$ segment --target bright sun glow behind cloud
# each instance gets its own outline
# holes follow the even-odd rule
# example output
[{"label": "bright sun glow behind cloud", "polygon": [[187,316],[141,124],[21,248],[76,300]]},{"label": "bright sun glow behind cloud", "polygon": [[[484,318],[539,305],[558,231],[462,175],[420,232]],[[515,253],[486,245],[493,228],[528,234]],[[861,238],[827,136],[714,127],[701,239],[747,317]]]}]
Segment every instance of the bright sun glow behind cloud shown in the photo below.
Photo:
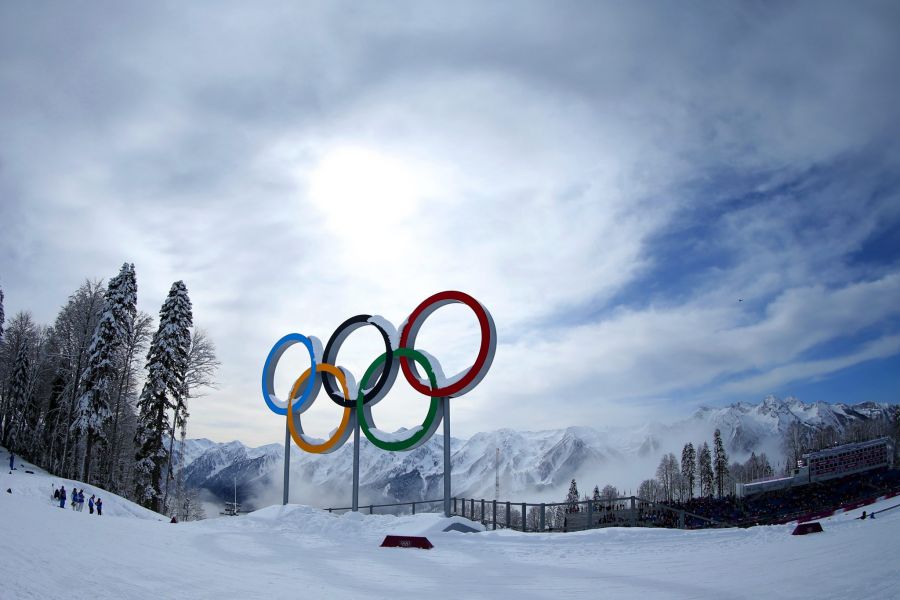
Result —
[{"label": "bright sun glow behind cloud", "polygon": [[405,161],[391,155],[357,146],[345,146],[327,152],[311,172],[309,178],[309,198],[325,217],[329,227],[337,233],[351,238],[366,232],[382,232],[390,230],[412,215],[426,190],[426,180]]}]

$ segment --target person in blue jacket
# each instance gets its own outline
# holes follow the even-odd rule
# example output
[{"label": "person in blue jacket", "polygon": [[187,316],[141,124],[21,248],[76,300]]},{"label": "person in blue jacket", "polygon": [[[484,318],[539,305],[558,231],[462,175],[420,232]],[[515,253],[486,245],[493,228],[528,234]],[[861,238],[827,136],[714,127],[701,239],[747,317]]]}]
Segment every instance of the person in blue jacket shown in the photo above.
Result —
[{"label": "person in blue jacket", "polygon": [[9,457],[9,465],[10,471],[15,469],[14,468],[14,455],[11,451]]},{"label": "person in blue jacket", "polygon": [[59,496],[59,507],[61,508],[65,508],[66,496],[66,491],[64,486],[61,486]]},{"label": "person in blue jacket", "polygon": [[96,502],[95,504],[97,511],[97,515],[100,516],[102,515],[102,500],[98,497]]}]

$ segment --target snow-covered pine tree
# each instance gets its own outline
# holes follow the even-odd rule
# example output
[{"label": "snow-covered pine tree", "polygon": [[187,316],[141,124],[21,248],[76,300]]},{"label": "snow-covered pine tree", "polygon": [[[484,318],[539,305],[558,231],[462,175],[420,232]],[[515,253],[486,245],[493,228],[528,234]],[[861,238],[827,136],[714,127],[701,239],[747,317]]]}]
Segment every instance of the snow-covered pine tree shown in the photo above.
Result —
[{"label": "snow-covered pine tree", "polygon": [[83,377],[83,391],[78,402],[76,416],[72,426],[78,430],[84,439],[84,457],[81,469],[80,480],[91,482],[91,467],[96,455],[100,455],[107,445],[106,430],[111,415],[110,406],[111,389],[117,379],[115,364],[115,354],[124,343],[128,335],[128,329],[136,314],[136,302],[137,288],[134,264],[124,263],[118,275],[110,280],[106,291],[103,312],[92,339],[88,362]]},{"label": "snow-covered pine tree", "polygon": [[27,341],[23,341],[17,352],[9,385],[8,400],[8,411],[10,416],[8,424],[9,434],[7,443],[11,449],[20,453],[26,442],[28,425],[25,418],[26,407],[30,400],[29,395],[29,379],[30,367],[29,350]]},{"label": "snow-covered pine tree", "polygon": [[576,481],[573,477],[571,481],[570,486],[565,501],[567,505],[567,512],[578,512],[578,503],[580,499]]},{"label": "snow-covered pine tree", "polygon": [[707,442],[703,442],[697,458],[698,474],[700,482],[700,497],[711,496],[713,492],[714,474],[713,474],[711,453]]},{"label": "snow-covered pine tree", "polygon": [[696,453],[692,443],[688,442],[684,447],[682,453],[681,465],[682,481],[685,488],[687,498],[692,500],[694,492],[696,476]]},{"label": "snow-covered pine tree", "polygon": [[0,445],[10,448],[14,445],[9,442],[24,407],[18,402],[22,397],[14,398],[11,390],[16,366],[20,361],[20,354],[25,351],[29,364],[24,375],[25,380],[28,384],[26,388],[26,397],[31,396],[30,390],[32,386],[33,364],[33,353],[29,350],[40,346],[39,331],[29,312],[22,311],[14,315],[5,331],[5,341],[0,347]]},{"label": "snow-covered pine tree", "polygon": [[159,327],[153,338],[147,357],[148,376],[138,402],[139,420],[135,438],[137,448],[136,461],[136,500],[154,511],[162,511],[164,468],[168,462],[167,437],[174,434],[167,411],[174,410],[176,422],[183,407],[186,373],[191,337],[192,315],[191,304],[184,282],[178,281],[173,284],[160,312]]},{"label": "snow-covered pine tree", "polygon": [[3,327],[5,319],[5,316],[3,304],[4,296],[2,288],[0,288],[0,343],[4,342],[3,341],[3,331],[4,333]]},{"label": "snow-covered pine tree", "polygon": [[728,459],[721,437],[720,429],[716,429],[714,433],[714,468],[716,487],[718,497],[721,498],[726,494],[726,486],[728,474]]}]

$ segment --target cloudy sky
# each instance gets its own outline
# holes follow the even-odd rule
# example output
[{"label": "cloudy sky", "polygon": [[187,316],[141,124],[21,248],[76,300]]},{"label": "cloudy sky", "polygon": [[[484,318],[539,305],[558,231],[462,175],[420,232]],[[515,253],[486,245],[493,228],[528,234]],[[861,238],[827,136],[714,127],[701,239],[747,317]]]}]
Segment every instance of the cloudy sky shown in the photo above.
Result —
[{"label": "cloudy sky", "polygon": [[[156,315],[172,281],[184,279],[194,305],[195,322],[210,333],[222,361],[218,389],[193,402],[188,435],[260,443],[281,440],[284,422],[266,409],[258,388],[262,364],[274,340],[294,331],[325,339],[352,314],[379,314],[399,325],[421,300],[439,290],[460,289],[477,297],[494,315],[499,341],[493,369],[478,389],[452,403],[454,436],[506,427],[537,429],[570,425],[625,426],[688,415],[696,407],[794,394],[804,401],[900,402],[900,8],[895,2],[503,3],[418,2],[96,3],[4,2],[0,8],[0,279],[8,318],[24,309],[47,325],[84,278],[110,278],[125,260],[136,264],[140,309]],[[439,310],[424,326],[419,342],[453,374],[473,359],[479,338],[471,312],[457,305]],[[425,400],[401,380],[374,412],[382,429],[416,426],[425,414]],[[350,337],[338,361],[360,375],[378,351],[380,337],[368,327]],[[322,396],[305,417],[306,430],[321,437],[337,425],[337,408]],[[304,361],[299,353],[288,355],[276,381],[284,393]]]}]

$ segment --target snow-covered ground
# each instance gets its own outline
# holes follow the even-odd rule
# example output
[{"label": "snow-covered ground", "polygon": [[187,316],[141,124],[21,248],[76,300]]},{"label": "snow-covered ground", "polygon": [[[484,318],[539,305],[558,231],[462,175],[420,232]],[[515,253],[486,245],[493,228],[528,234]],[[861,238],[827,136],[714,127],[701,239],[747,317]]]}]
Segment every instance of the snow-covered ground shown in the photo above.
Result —
[{"label": "snow-covered ground", "polygon": [[[353,514],[335,515],[305,506],[269,507],[245,516],[175,524],[124,499],[99,491],[105,503],[103,517],[56,508],[49,499],[53,486],[63,483],[69,491],[72,484],[26,465],[10,474],[0,470],[0,599],[36,599],[287,598],[336,599],[417,597],[466,599],[607,598],[709,598],[718,600],[743,598],[900,599],[900,508],[883,513],[875,520],[856,520],[862,509],[823,520],[824,534],[790,536],[793,525],[689,532],[662,529],[614,528],[567,534],[538,534],[503,531],[474,533],[442,532],[448,521],[433,514],[404,517]],[[435,546],[432,550],[379,548],[382,538],[389,533],[426,534]],[[864,508],[870,512],[900,502],[896,498]],[[98,491],[83,485],[87,497]]]}]

